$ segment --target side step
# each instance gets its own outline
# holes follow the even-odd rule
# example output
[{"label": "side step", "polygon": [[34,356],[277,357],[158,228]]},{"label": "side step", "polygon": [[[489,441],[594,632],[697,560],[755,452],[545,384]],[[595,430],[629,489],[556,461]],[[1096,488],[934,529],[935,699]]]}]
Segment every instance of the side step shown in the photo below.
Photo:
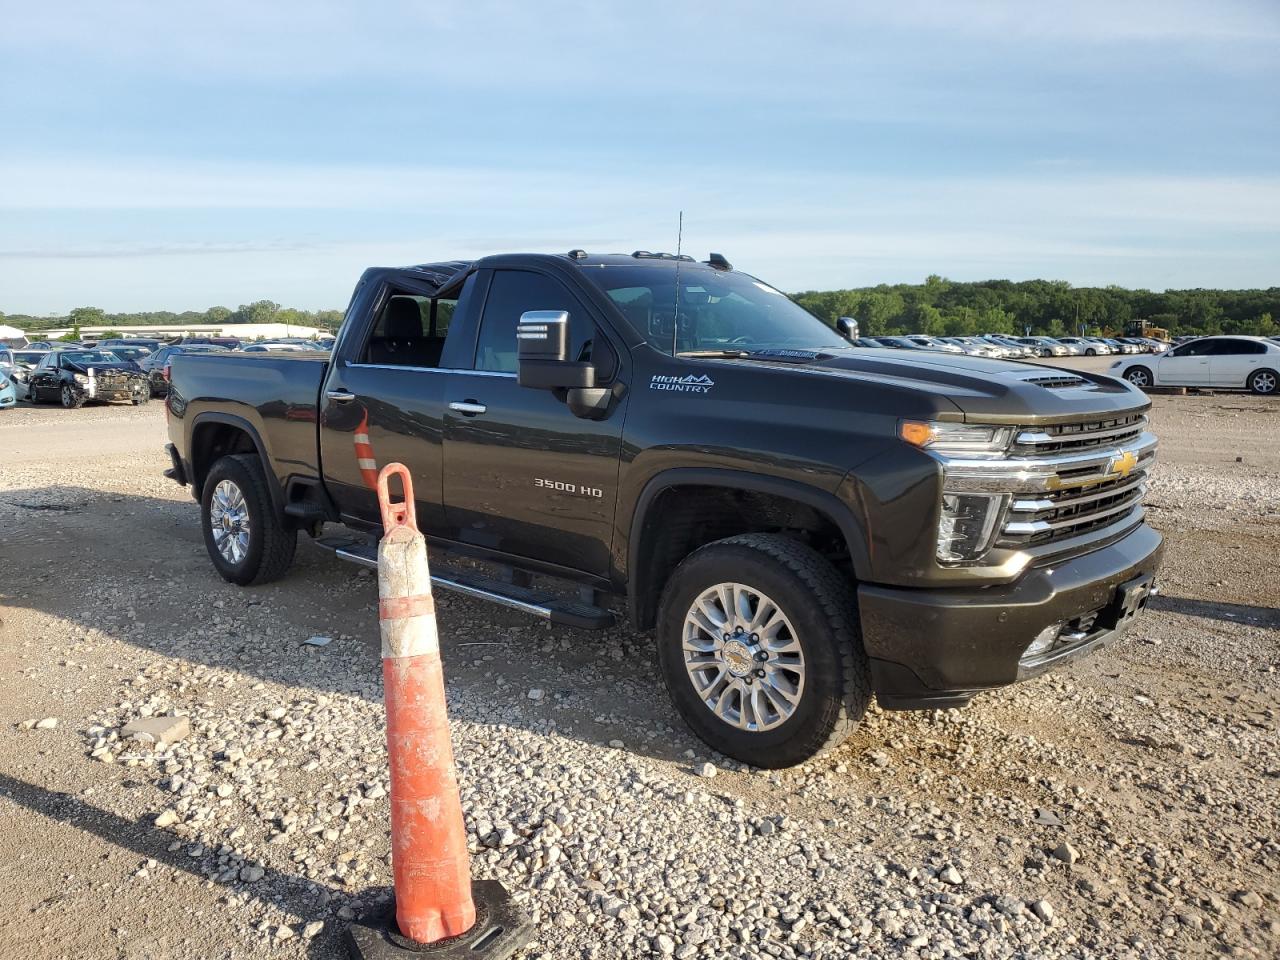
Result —
[{"label": "side step", "polygon": [[[612,627],[616,621],[614,613],[605,608],[556,596],[549,592],[519,585],[465,571],[454,570],[436,561],[430,563],[433,586],[491,602],[547,619],[556,624],[584,629],[600,630]],[[367,540],[356,537],[328,536],[313,540],[314,544],[333,553],[341,559],[371,568],[377,569],[376,546]]]}]

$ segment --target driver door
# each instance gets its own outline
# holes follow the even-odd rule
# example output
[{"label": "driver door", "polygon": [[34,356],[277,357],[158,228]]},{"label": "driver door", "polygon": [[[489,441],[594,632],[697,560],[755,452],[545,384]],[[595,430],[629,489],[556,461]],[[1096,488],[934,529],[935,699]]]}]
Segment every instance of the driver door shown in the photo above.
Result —
[{"label": "driver door", "polygon": [[1212,347],[1212,341],[1201,339],[1183,345],[1172,350],[1165,356],[1158,360],[1157,382],[1161,385],[1204,385],[1210,383],[1210,359],[1209,354]]}]

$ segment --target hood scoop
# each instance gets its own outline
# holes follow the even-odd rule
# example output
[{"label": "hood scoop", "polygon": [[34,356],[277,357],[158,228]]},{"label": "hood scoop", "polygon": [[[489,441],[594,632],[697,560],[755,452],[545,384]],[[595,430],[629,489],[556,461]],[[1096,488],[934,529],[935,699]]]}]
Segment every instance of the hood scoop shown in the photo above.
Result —
[{"label": "hood scoop", "polygon": [[1065,374],[1055,375],[1054,374],[1017,378],[1023,382],[1040,386],[1046,389],[1066,389],[1087,386],[1089,381],[1074,375]]}]

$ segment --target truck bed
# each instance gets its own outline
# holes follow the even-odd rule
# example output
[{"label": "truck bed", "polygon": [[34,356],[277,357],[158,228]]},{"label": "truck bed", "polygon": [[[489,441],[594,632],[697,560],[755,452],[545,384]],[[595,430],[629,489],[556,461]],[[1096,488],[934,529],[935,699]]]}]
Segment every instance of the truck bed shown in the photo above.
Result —
[{"label": "truck bed", "polygon": [[[269,353],[227,353],[182,353],[173,357],[168,404],[176,416],[170,419],[170,430],[184,430],[203,411],[216,411],[221,417],[238,419],[253,427],[265,447],[264,453],[283,488],[292,476],[319,477],[318,440],[318,395],[330,362],[327,352]],[[184,441],[181,449],[190,449]]]}]

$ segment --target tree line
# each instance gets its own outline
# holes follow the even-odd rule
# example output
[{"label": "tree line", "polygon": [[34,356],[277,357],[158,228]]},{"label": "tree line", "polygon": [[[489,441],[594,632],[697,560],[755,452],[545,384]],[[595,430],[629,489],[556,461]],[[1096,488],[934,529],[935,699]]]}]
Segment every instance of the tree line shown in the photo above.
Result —
[{"label": "tree line", "polygon": [[341,324],[344,314],[343,310],[303,310],[284,307],[270,300],[259,300],[233,309],[223,306],[213,306],[204,311],[151,311],[120,313],[109,313],[98,307],[76,307],[64,316],[36,316],[0,313],[0,322],[27,331],[37,331],[65,327],[79,327],[153,325],[176,326],[206,324],[250,324],[277,323],[313,327],[335,332]]},{"label": "tree line", "polygon": [[[1055,336],[1078,334],[1123,335],[1130,320],[1145,320],[1176,335],[1246,334],[1280,336],[1280,288],[1242,290],[1198,289],[1154,291],[1119,287],[1075,287],[1061,280],[954,282],[933,274],[921,284],[898,284],[793,294],[793,299],[832,325],[840,315],[857,318],[862,334],[876,336],[909,333],[956,336],[990,333],[1032,334]],[[234,308],[215,306],[204,311],[108,313],[97,307],[77,307],[66,316],[42,317],[0,314],[0,322],[31,331],[70,326],[76,327],[157,324],[179,326],[186,324],[288,323],[336,332],[344,317],[341,310],[312,311],[286,308],[266,299]]]},{"label": "tree line", "polygon": [[1142,319],[1175,335],[1245,334],[1271,336],[1280,334],[1280,288],[1241,290],[1199,289],[1156,291],[1118,287],[1075,287],[1061,280],[955,282],[932,274],[923,284],[897,284],[829,291],[806,291],[792,296],[796,301],[832,325],[842,315],[856,318],[864,335],[880,336],[913,333],[948,336],[963,336],[987,333],[1008,333],[1059,336],[1080,334],[1111,336],[1124,335],[1128,322]]}]

